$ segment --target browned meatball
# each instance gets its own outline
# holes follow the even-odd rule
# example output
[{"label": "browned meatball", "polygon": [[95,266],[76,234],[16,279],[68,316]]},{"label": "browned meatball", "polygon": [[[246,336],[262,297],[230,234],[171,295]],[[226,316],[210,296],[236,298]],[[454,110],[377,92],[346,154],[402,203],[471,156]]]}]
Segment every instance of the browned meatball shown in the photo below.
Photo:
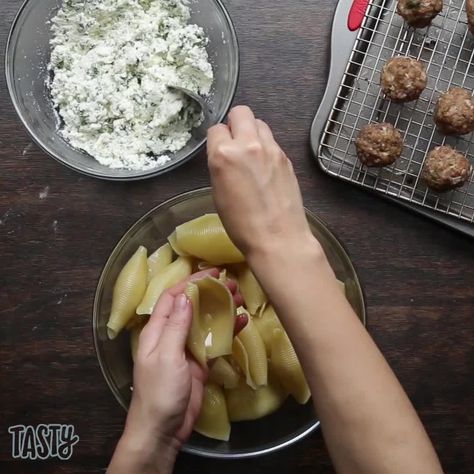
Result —
[{"label": "browned meatball", "polygon": [[406,102],[415,100],[421,95],[427,84],[427,74],[422,64],[418,61],[412,58],[404,57],[394,57],[387,61],[382,70],[381,77],[381,87],[386,96],[395,102]]},{"label": "browned meatball", "polygon": [[443,0],[398,0],[397,13],[404,18],[408,25],[417,28],[423,28],[428,26],[432,21],[441,11],[443,7]]},{"label": "browned meatball", "polygon": [[469,161],[463,154],[448,146],[438,146],[429,153],[426,159],[422,173],[422,177],[429,188],[439,192],[446,191],[463,186],[468,180],[472,173],[472,167]]},{"label": "browned meatball", "polygon": [[463,135],[474,131],[474,100],[471,94],[468,90],[460,88],[453,88],[441,95],[436,106],[434,118],[436,125],[446,134]]},{"label": "browned meatball", "polygon": [[362,164],[371,167],[381,167],[391,165],[400,157],[403,146],[403,141],[400,133],[391,123],[374,123],[366,126],[360,131],[355,143],[358,157]]},{"label": "browned meatball", "polygon": [[469,26],[469,30],[474,34],[474,0],[466,0],[466,7],[468,22]]}]

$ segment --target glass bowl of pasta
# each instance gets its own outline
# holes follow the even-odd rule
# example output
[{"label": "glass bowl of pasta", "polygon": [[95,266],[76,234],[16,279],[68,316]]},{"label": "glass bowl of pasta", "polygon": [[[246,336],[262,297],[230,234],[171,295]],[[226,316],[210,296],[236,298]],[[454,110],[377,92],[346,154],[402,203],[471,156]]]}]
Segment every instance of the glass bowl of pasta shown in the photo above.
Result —
[{"label": "glass bowl of pasta", "polygon": [[[114,249],[105,266],[99,281],[95,297],[93,316],[94,340],[99,363],[106,381],[118,402],[127,410],[131,398],[133,362],[138,347],[138,337],[161,293],[196,271],[211,266],[218,266],[221,271],[219,277],[210,277],[188,284],[186,292],[193,306],[194,317],[186,347],[199,363],[210,367],[210,373],[204,394],[203,407],[194,432],[183,449],[187,452],[217,458],[242,458],[263,455],[286,447],[305,437],[319,426],[311,403],[309,389],[291,343],[274,310],[240,252],[229,239],[216,212],[209,187],[179,195],[154,208],[135,223],[125,234]],[[321,243],[349,301],[365,324],[365,308],[362,290],[355,270],[345,250],[323,222],[306,210],[311,230]],[[230,278],[237,281],[244,303],[238,309],[225,282]],[[234,335],[235,319],[245,315],[246,325]]]}]

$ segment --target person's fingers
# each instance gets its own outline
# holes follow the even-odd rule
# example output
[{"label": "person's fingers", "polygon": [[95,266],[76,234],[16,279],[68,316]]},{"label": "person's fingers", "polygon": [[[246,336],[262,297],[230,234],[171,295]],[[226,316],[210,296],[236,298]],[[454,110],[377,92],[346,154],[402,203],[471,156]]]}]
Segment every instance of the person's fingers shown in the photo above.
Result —
[{"label": "person's fingers", "polygon": [[138,357],[147,357],[157,346],[159,342],[165,322],[173,307],[174,303],[174,297],[165,291],[161,296],[156,304],[148,322],[142,330],[139,338],[138,353]]},{"label": "person's fingers", "polygon": [[204,387],[202,382],[198,380],[193,377],[191,380],[191,390],[190,397],[188,403],[188,407],[185,414],[184,420],[182,425],[176,434],[177,439],[186,440],[189,436],[199,415],[201,409],[203,397]]},{"label": "person's fingers", "polygon": [[238,285],[236,281],[232,279],[227,279],[225,282],[226,287],[230,290],[232,294],[235,294],[236,290],[237,292]]},{"label": "person's fingers", "polygon": [[233,296],[234,303],[236,307],[239,307],[244,305],[244,299],[242,295],[238,292],[236,292]]},{"label": "person's fingers", "polygon": [[229,126],[233,139],[242,139],[246,141],[258,140],[258,136],[257,123],[254,115],[251,109],[246,106],[237,106],[232,109],[229,114]]},{"label": "person's fingers", "polygon": [[[216,278],[219,276],[219,268],[211,268],[195,273],[182,282],[167,290],[161,295],[148,322],[145,326],[140,335],[138,352],[139,356],[146,357],[155,350],[158,344],[169,315],[172,313],[176,297],[184,292],[188,283],[199,280],[208,276]],[[244,301],[242,296],[237,290],[239,285],[233,280],[230,279],[226,281],[226,285],[233,295],[234,304],[238,307],[243,305]]]},{"label": "person's fingers", "polygon": [[272,132],[268,124],[261,120],[257,120],[257,127],[260,141],[266,151],[268,156],[275,158],[283,158],[287,162],[289,161],[284,153],[278,144],[275,140]]},{"label": "person's fingers", "polygon": [[248,321],[248,315],[244,313],[243,313],[236,316],[234,327],[234,336],[238,335],[241,330],[247,325]]},{"label": "person's fingers", "polygon": [[277,145],[272,132],[270,128],[267,123],[257,118],[256,123],[258,134],[260,139],[264,145],[272,146]]},{"label": "person's fingers", "polygon": [[207,368],[203,368],[194,358],[191,354],[187,354],[187,356],[191,373],[192,377],[196,379],[202,383],[205,383],[207,379],[209,374],[209,370]]},{"label": "person's fingers", "polygon": [[204,392],[204,384],[206,380],[197,378],[193,376],[191,379],[191,392],[188,407],[189,405],[189,410],[192,417],[192,423],[193,425],[196,419],[199,414],[202,404]]},{"label": "person's fingers", "polygon": [[163,292],[158,301],[151,316],[149,321],[140,334],[139,345],[139,354],[146,357],[157,347],[165,322],[172,310],[176,296],[184,292],[188,283],[194,281],[210,276],[215,277],[219,277],[219,269],[215,268],[210,268],[194,274],[173,287],[168,289]]},{"label": "person's fingers", "polygon": [[223,144],[232,141],[232,137],[230,129],[227,125],[223,124],[217,124],[210,128],[207,133],[207,145],[208,159],[212,158],[216,154],[216,150]]},{"label": "person's fingers", "polygon": [[184,358],[186,342],[192,319],[192,306],[188,298],[183,294],[179,294],[174,300],[174,304],[169,316],[164,325],[160,342],[160,352],[171,354],[182,354]]},{"label": "person's fingers", "polygon": [[208,276],[215,277],[213,278],[218,278],[221,271],[217,268],[209,268],[198,272],[197,272],[191,275],[188,280],[189,282],[193,282],[204,278]]},{"label": "person's fingers", "polygon": [[202,279],[208,276],[211,276],[217,278],[219,275],[219,268],[209,268],[193,274],[184,280],[173,287],[164,292],[169,294],[174,297],[184,292],[188,283]]},{"label": "person's fingers", "polygon": [[232,294],[234,300],[234,304],[238,307],[243,305],[244,304],[244,300],[242,296],[238,290],[238,284],[235,280],[228,278],[225,282],[226,287],[227,287]]}]

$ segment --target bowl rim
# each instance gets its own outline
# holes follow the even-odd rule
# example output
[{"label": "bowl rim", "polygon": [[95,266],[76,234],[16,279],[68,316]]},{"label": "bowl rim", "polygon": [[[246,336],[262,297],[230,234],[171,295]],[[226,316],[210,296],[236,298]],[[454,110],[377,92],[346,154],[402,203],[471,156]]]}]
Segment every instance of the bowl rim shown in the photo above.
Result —
[{"label": "bowl rim", "polygon": [[[180,202],[186,199],[212,194],[212,187],[201,187],[172,196],[149,210],[131,225],[127,229],[114,246],[102,269],[94,295],[92,325],[94,348],[101,372],[109,388],[116,400],[124,410],[128,412],[128,407],[124,404],[111,378],[105,369],[106,365],[99,347],[98,331],[95,330],[98,325],[99,304],[106,272],[109,267],[113,256],[119,249],[125,245],[131,230],[139,226],[152,215],[164,207],[170,207],[176,202]],[[320,426],[320,420],[314,420],[307,428],[295,436],[286,439],[271,446],[250,451],[244,450],[233,453],[219,453],[190,446],[186,443],[182,447],[183,452],[207,458],[220,459],[244,459],[253,458],[279,451],[296,443],[309,435]],[[359,318],[365,327],[367,323],[367,313],[366,298],[355,267],[348,253],[342,243],[321,218],[305,207],[305,213],[313,219],[328,235],[337,251],[343,255],[355,277],[354,281],[361,303]]]},{"label": "bowl rim", "polygon": [[[16,113],[30,137],[33,141],[41,150],[61,164],[72,170],[87,176],[108,181],[120,182],[137,181],[148,179],[161,175],[173,170],[189,161],[201,153],[207,142],[207,136],[204,137],[197,145],[193,151],[184,156],[179,160],[173,160],[158,169],[145,170],[132,176],[111,176],[105,172],[92,172],[74,165],[70,163],[58,153],[43,143],[36,135],[32,126],[29,125],[19,106],[11,79],[13,63],[10,59],[10,55],[12,47],[13,36],[16,31],[20,17],[28,4],[38,0],[24,0],[14,17],[8,35],[5,48],[4,69],[6,83],[10,98]],[[215,124],[222,123],[229,112],[236,95],[239,83],[241,70],[240,65],[240,56],[241,58],[240,46],[235,26],[227,9],[221,0],[208,0],[215,4],[221,11],[223,17],[229,26],[232,48],[236,53],[235,70],[232,78],[233,86],[231,93],[223,108],[223,112],[216,120]],[[86,153],[86,155],[95,158]],[[69,143],[69,147],[73,148]]]}]

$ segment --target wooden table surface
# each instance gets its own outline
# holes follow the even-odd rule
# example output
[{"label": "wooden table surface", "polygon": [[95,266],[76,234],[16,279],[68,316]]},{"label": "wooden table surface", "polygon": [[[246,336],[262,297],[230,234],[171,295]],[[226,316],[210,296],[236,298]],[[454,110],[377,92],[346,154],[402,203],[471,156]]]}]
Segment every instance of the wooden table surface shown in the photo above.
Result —
[{"label": "wooden table surface", "polygon": [[[125,414],[112,397],[100,371],[93,347],[91,321],[94,292],[102,267],[121,234],[143,213],[164,200],[179,193],[210,184],[204,154],[165,176],[143,182],[127,184],[108,183],[83,176],[56,163],[33,144],[13,111],[2,72],[0,79],[0,314],[0,473],[103,473],[122,430]],[[277,137],[293,161],[302,188],[306,206],[324,219],[349,250],[365,289],[368,309],[368,328],[404,386],[424,422],[447,473],[472,473],[474,464],[474,298],[474,241],[412,214],[399,207],[323,175],[312,158],[308,144],[309,128],[325,88],[328,67],[330,26],[336,2],[332,0],[226,0],[241,44],[241,76],[235,103],[252,105],[257,115],[271,124]],[[221,462],[180,455],[176,473],[256,473],[333,472],[320,432],[281,453],[250,461]],[[35,425],[42,423],[73,424],[80,439],[69,462],[12,460],[9,427],[16,424]],[[8,31],[21,0],[0,0],[0,47],[2,56]]]}]

